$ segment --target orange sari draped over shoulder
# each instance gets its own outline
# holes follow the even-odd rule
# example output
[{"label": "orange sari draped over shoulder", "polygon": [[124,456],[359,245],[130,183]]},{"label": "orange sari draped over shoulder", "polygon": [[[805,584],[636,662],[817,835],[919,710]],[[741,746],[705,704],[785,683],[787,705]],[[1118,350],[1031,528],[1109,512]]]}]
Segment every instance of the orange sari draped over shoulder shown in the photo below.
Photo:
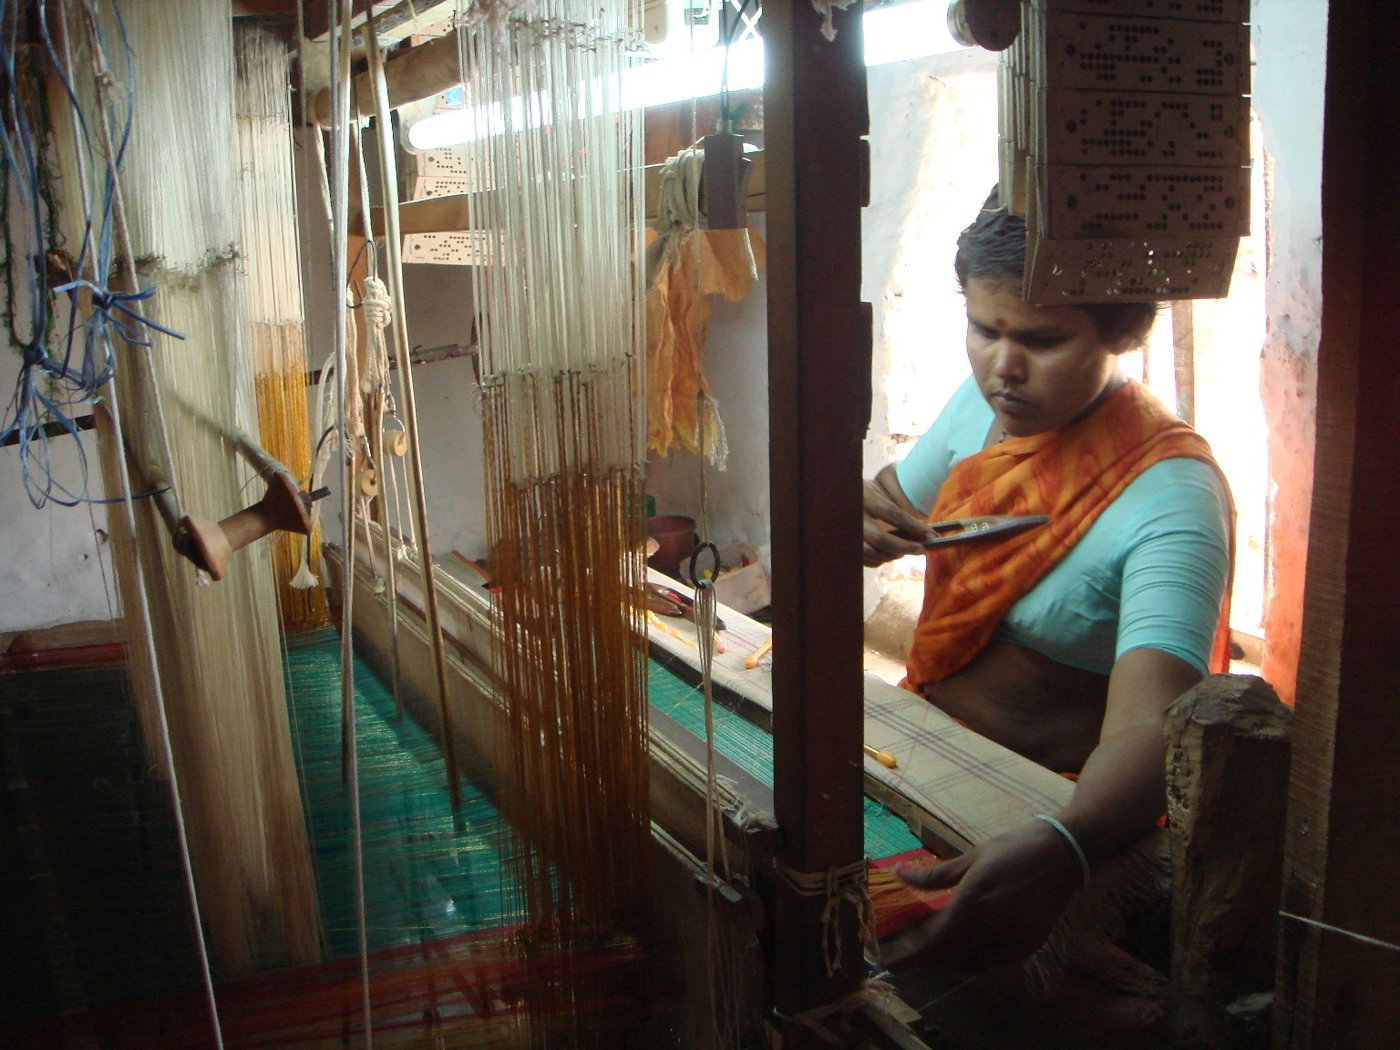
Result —
[{"label": "orange sari draped over shoulder", "polygon": [[[1163,460],[1182,457],[1200,460],[1219,470],[1204,439],[1164,407],[1141,384],[1129,379],[1090,414],[1059,430],[1000,442],[954,465],[930,515],[931,522],[989,515],[1049,514],[1050,524],[1004,539],[953,545],[928,552],[924,601],[908,658],[906,686],[919,690],[963,668],[983,649],[1010,608],[1077,544],[1100,515],[1142,471]],[[1228,588],[1210,663],[1212,671],[1228,668]]]}]

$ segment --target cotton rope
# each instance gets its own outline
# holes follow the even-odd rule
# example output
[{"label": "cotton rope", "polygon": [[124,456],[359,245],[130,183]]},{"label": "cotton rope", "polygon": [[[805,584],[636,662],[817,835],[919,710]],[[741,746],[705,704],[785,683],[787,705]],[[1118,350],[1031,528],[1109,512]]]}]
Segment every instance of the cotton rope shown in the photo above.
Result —
[{"label": "cotton rope", "polygon": [[393,490],[394,532],[397,537],[396,556],[400,561],[411,562],[417,557],[418,549],[411,516],[404,505],[408,502],[407,490],[408,484],[408,464],[401,463],[402,457],[394,456],[389,459],[389,476]]},{"label": "cotton rope", "polygon": [[[385,552],[385,585],[390,622],[391,687],[398,717],[402,718],[404,709],[401,685],[397,576],[394,541],[388,518],[388,473],[391,468],[384,454],[384,415],[387,403],[388,371],[388,352],[384,332],[392,317],[392,302],[387,288],[374,272],[374,254],[370,252],[370,271],[365,280],[365,291],[362,301],[368,338],[367,359],[370,365],[366,378],[366,393],[373,398],[374,409],[372,413],[373,435],[371,457],[378,483],[375,497],[381,509]],[[367,186],[363,193],[362,207],[367,217],[369,213]],[[367,182],[361,158],[361,182]],[[367,504],[363,519],[370,520]]]},{"label": "cotton rope", "polygon": [[[146,589],[144,569],[139,558],[133,559],[143,651],[152,685],[160,748],[169,782],[184,883],[190,905],[204,991],[209,1010],[216,1047],[221,1050],[224,1045],[198,894],[168,719],[149,600]],[[139,288],[134,267],[135,257],[125,219],[125,205],[119,177],[111,180],[115,215],[114,225],[125,252],[121,261],[130,288]],[[90,3],[84,1],[85,24],[94,60],[93,74],[100,100],[113,81],[101,58],[102,51],[96,25],[97,15]],[[120,499],[130,536],[138,535],[128,463],[120,448],[114,457],[120,482]],[[105,105],[97,106],[104,153],[112,171],[118,170]],[[118,385],[110,384],[106,396],[118,442],[123,432]],[[67,67],[73,69],[69,41],[69,15],[66,3],[60,5],[64,27],[62,36]],[[83,193],[87,193],[87,181],[82,179]],[[76,154],[83,156],[80,143]]]},{"label": "cotton rope", "polygon": [[[733,1000],[728,996],[721,996],[720,987],[723,983],[718,905],[715,891],[721,878],[728,883],[732,878],[723,821],[723,810],[716,773],[716,745],[713,715],[713,663],[717,620],[716,597],[712,579],[695,580],[694,607],[700,662],[704,717],[706,772],[706,841],[705,864],[707,897],[706,920],[706,953],[712,1028],[718,1046],[730,1045],[731,1035],[721,1018],[722,998]],[[705,502],[702,496],[702,518]]]},{"label": "cotton rope", "polygon": [[775,872],[798,896],[823,899],[824,903],[820,918],[823,926],[823,941],[827,977],[833,976],[840,968],[842,937],[840,925],[840,907],[843,902],[851,905],[857,918],[859,936],[863,944],[874,944],[874,909],[868,892],[866,859],[816,872],[800,872],[779,859],[775,860]]},{"label": "cotton rope", "polygon": [[[718,903],[714,890],[716,883],[716,843],[723,878],[728,882],[732,878],[723,823],[723,808],[716,777],[716,745],[713,720],[713,660],[718,619],[714,581],[719,569],[717,557],[709,573],[701,573],[697,556],[690,563],[704,706],[706,773],[706,847],[707,899],[706,922],[707,967],[713,1031],[717,1046],[730,1046],[736,1037],[720,1020],[722,999],[735,1004],[738,1000],[736,990],[727,988],[720,947]],[[697,553],[706,549],[709,539],[706,456],[697,456],[699,489],[699,527]],[[700,402],[697,414],[700,449],[705,448],[705,395],[702,389],[697,395]]]},{"label": "cotton rope", "polygon": [[[706,770],[706,869],[707,873],[706,948],[708,990],[715,1044],[721,1047],[733,1045],[738,1036],[719,1020],[723,1002],[738,1005],[738,990],[729,986],[720,950],[718,902],[714,892],[717,837],[724,879],[731,879],[723,825],[723,812],[715,775],[716,747],[713,726],[713,657],[718,617],[714,582],[720,568],[716,557],[710,574],[702,576],[695,556],[690,561],[698,641],[701,657],[701,684],[704,702]],[[660,178],[657,224],[661,234],[657,258],[681,250],[686,232],[691,231],[689,248],[693,253],[695,286],[692,292],[698,302],[702,296],[701,283],[702,234],[699,230],[704,149],[692,147],[666,160]],[[706,464],[707,397],[702,383],[697,391],[697,467],[699,494],[699,516],[696,552],[711,544]],[[696,100],[691,98],[691,140],[699,142]],[[697,308],[692,315],[696,329],[692,336],[698,349],[701,312]]]},{"label": "cotton rope", "polygon": [[[380,508],[383,527],[385,578],[378,591],[385,594],[389,617],[391,686],[397,718],[403,719],[404,707],[401,679],[397,567],[393,535],[389,521],[384,435],[385,412],[389,401],[389,360],[384,330],[392,319],[392,305],[387,288],[378,275],[378,253],[374,238],[368,168],[364,155],[364,135],[357,121],[355,140],[355,155],[359,171],[361,216],[366,254],[365,290],[360,303],[365,312],[366,340],[366,371],[361,391],[370,405],[372,436],[369,441],[369,463],[376,481],[375,500]],[[367,524],[371,519],[367,501],[361,515]],[[367,539],[373,549],[373,534],[367,531]]]},{"label": "cotton rope", "polygon": [[[393,695],[393,711],[403,720],[403,691],[400,685],[399,646],[399,594],[398,565],[393,548],[393,534],[389,525],[387,464],[384,453],[384,420],[389,400],[389,353],[383,331],[392,319],[389,291],[379,276],[379,252],[374,240],[374,221],[370,204],[370,169],[364,159],[364,134],[369,122],[356,123],[356,160],[360,174],[360,221],[364,231],[365,263],[364,293],[359,303],[364,310],[365,340],[365,372],[361,392],[370,405],[370,420],[372,431],[368,451],[375,481],[374,501],[379,504],[379,517],[384,524],[384,580],[374,588],[386,596],[389,613],[389,673]],[[370,522],[370,503],[364,501],[363,521]],[[372,550],[375,535],[366,532]]]},{"label": "cotton rope", "polygon": [[704,157],[703,149],[690,147],[667,159],[662,165],[659,178],[656,226],[664,236],[678,227],[689,230],[697,228],[700,221],[698,201],[701,189]]}]

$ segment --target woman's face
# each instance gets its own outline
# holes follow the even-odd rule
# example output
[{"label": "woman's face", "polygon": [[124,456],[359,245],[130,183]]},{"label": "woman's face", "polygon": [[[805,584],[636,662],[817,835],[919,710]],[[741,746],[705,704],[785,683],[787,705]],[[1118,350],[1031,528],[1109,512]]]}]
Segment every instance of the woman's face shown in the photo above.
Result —
[{"label": "woman's face", "polygon": [[1082,308],[1071,306],[1033,307],[1021,301],[1019,283],[992,278],[973,278],[966,283],[967,352],[980,391],[996,414],[996,424],[1006,436],[1022,437],[1059,428],[1082,414],[1103,394],[1116,374],[1117,354],[1130,346],[1130,336],[1111,344],[1102,340],[1092,316]]}]

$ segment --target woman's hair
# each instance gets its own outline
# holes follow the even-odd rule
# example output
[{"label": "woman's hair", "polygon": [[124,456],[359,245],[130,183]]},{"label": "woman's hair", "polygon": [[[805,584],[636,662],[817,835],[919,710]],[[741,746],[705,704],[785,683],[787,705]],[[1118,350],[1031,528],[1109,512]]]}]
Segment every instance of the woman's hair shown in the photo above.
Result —
[{"label": "woman's hair", "polygon": [[[964,230],[958,238],[954,266],[959,286],[965,293],[968,281],[981,278],[1023,279],[1027,239],[1024,219],[1011,213],[999,203],[998,190],[994,188],[973,223]],[[1134,343],[1142,341],[1152,326],[1159,304],[1154,302],[1123,302],[1114,303],[1074,304],[1091,315],[1100,336],[1107,342],[1115,342],[1125,336],[1131,337]]]}]

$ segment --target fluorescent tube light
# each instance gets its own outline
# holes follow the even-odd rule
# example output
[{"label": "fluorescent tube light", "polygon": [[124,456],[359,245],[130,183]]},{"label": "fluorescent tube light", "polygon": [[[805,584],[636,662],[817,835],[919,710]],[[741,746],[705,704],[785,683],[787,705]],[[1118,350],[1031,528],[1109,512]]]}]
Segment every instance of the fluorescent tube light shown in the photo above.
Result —
[{"label": "fluorescent tube light", "polygon": [[[864,16],[865,58],[867,67],[960,50],[947,28],[944,0],[923,1],[870,10]],[[719,91],[724,61],[724,49],[715,47],[678,58],[645,63],[622,72],[619,108],[643,108],[716,95]],[[434,114],[413,124],[407,132],[410,147],[419,151],[444,148],[474,140],[482,132],[499,135],[506,124],[500,104],[480,110],[456,109]],[[730,47],[728,81],[731,92],[762,87],[764,72],[763,44],[760,38],[752,37]],[[536,126],[549,120],[538,101],[529,106],[527,99],[517,97],[511,103],[512,123]],[[595,105],[603,98],[602,86],[594,86]]]}]

